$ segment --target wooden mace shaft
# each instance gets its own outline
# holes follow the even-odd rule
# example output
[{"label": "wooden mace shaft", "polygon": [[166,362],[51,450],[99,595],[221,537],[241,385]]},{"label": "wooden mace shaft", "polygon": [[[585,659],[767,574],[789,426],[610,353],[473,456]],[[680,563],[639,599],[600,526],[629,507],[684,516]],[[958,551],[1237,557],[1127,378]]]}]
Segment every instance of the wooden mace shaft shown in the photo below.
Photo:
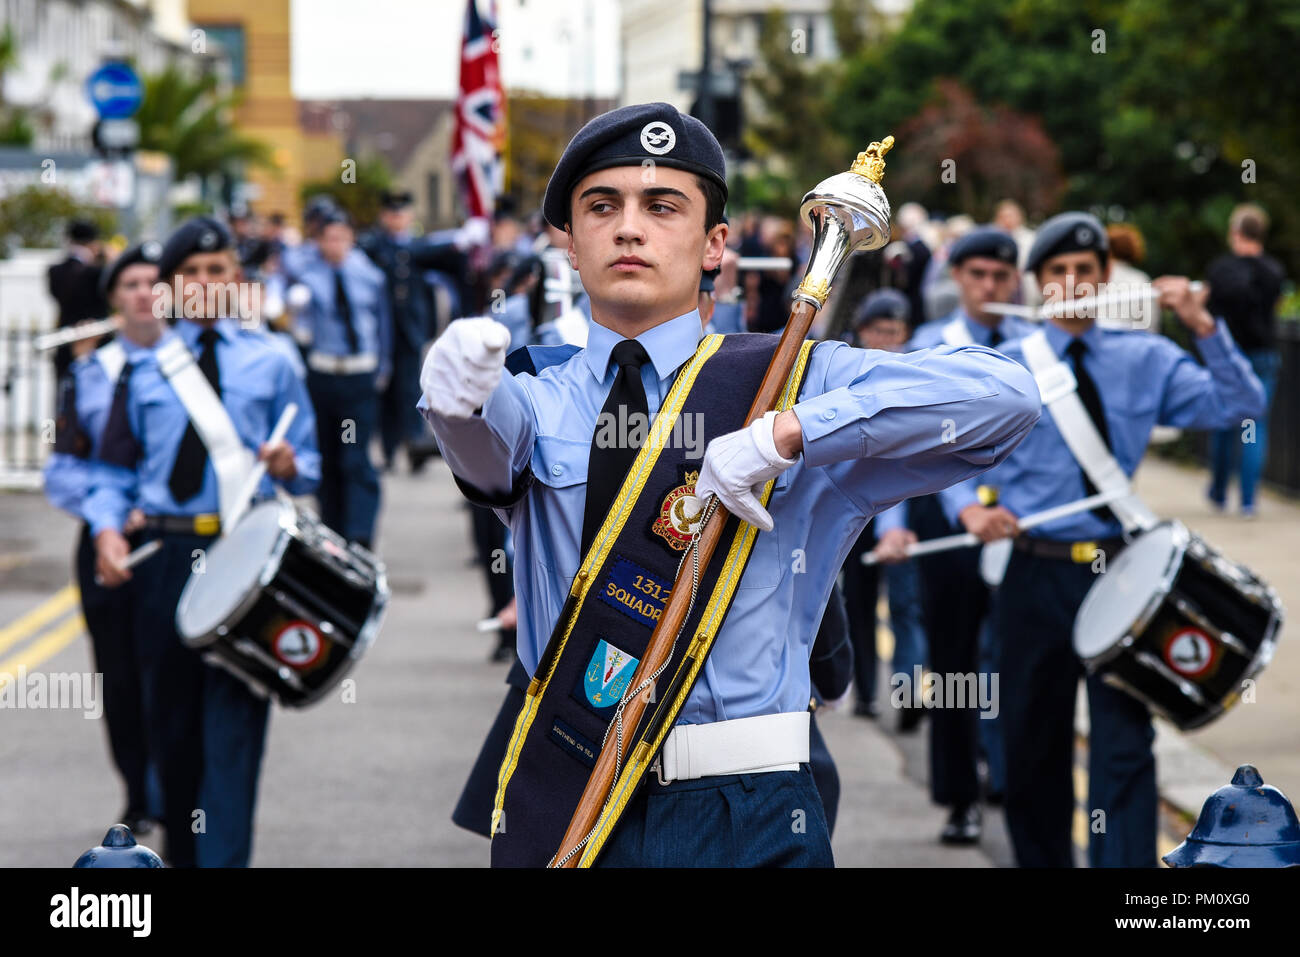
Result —
[{"label": "wooden mace shaft", "polygon": [[[775,407],[817,313],[817,308],[802,299],[793,303],[787,324],[745,420],[746,427]],[[658,670],[669,657],[676,637],[684,625],[691,599],[692,561],[683,561],[666,604],[630,684],[633,689]],[[610,737],[602,749],[558,850],[556,860],[571,852],[594,827],[614,784],[617,739]],[[701,574],[707,568],[722,534],[729,512],[720,504],[701,530],[693,547],[697,548]],[[634,734],[646,709],[646,694],[637,694],[626,702],[623,713],[624,727]],[[575,868],[582,855],[576,852],[561,867]]]}]

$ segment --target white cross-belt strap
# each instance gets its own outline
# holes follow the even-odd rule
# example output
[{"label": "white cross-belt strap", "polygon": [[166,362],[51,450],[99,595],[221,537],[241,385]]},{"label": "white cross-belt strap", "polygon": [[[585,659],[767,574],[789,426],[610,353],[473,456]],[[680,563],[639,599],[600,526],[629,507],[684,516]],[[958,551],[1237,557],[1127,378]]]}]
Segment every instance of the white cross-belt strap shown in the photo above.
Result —
[{"label": "white cross-belt strap", "polygon": [[[1104,442],[1077,393],[1077,382],[1069,365],[1057,357],[1047,339],[1045,331],[1040,329],[1020,341],[1029,367],[1035,378],[1043,404],[1048,407],[1059,430],[1072,454],[1098,492],[1129,491],[1129,479]],[[1155,515],[1134,494],[1128,494],[1111,502],[1108,506],[1127,532],[1150,527],[1157,522]]]},{"label": "white cross-belt strap", "polygon": [[809,760],[810,742],[809,712],[764,715],[696,725],[677,725],[666,739],[657,762],[661,781],[689,780],[712,776],[794,770]]},{"label": "white cross-belt strap", "polygon": [[125,350],[119,342],[113,341],[97,349],[95,353],[96,358],[104,369],[110,384],[115,385],[121,374],[126,362],[126,355]]},{"label": "white cross-belt strap", "polygon": [[975,345],[974,341],[964,320],[961,316],[957,316],[945,325],[942,330],[943,343],[954,346],[966,346]]},{"label": "white cross-belt strap", "polygon": [[240,491],[253,465],[252,454],[240,438],[223,404],[197,365],[192,354],[181,337],[176,336],[158,348],[156,354],[160,369],[182,402],[190,419],[207,450],[218,480],[219,508],[223,526],[236,507]]}]

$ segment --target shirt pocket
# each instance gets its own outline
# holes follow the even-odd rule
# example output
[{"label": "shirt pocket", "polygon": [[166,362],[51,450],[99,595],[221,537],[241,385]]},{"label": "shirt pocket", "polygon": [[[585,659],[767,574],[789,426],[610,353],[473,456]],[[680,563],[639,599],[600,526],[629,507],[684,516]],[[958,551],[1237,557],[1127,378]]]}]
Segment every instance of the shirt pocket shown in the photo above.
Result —
[{"label": "shirt pocket", "polygon": [[586,483],[591,444],[589,440],[576,439],[547,435],[537,435],[530,464],[536,480],[552,488],[560,489]]}]

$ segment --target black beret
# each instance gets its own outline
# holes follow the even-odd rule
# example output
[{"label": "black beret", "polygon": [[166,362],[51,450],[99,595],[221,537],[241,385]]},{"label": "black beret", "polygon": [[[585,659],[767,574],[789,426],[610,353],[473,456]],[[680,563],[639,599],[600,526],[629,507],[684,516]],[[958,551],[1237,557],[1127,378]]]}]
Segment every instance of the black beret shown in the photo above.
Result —
[{"label": "black beret", "polygon": [[380,205],[383,209],[390,210],[399,210],[404,208],[413,204],[413,196],[411,192],[407,191],[394,191],[386,190],[381,193]]},{"label": "black beret", "polygon": [[162,244],[155,240],[146,240],[127,249],[101,271],[99,287],[102,297],[110,295],[121,272],[131,265],[142,264],[156,265],[160,260],[162,252]]},{"label": "black beret", "polygon": [[232,235],[224,224],[212,217],[200,216],[188,220],[175,230],[165,243],[158,263],[160,280],[168,282],[185,259],[195,253],[211,253],[231,248],[234,244]]},{"label": "black beret", "polygon": [[721,147],[713,133],[697,119],[679,112],[669,104],[660,102],[627,106],[598,116],[581,128],[567,146],[548,183],[543,206],[544,216],[550,224],[562,229],[568,221],[572,188],[584,177],[593,172],[617,166],[639,166],[646,161],[699,174],[715,182],[727,197],[725,161]]},{"label": "black beret", "polygon": [[82,244],[94,241],[99,237],[99,231],[97,225],[91,221],[83,219],[73,219],[67,225],[67,237],[71,242]]},{"label": "black beret", "polygon": [[978,227],[966,233],[953,242],[947,259],[953,265],[958,265],[967,258],[978,257],[994,259],[1015,266],[1017,260],[1018,250],[1015,241],[1008,233],[994,227]]},{"label": "black beret", "polygon": [[330,211],[338,208],[333,198],[325,194],[318,194],[309,201],[304,209],[303,218],[305,223],[310,223],[319,219]]},{"label": "black beret", "polygon": [[339,223],[350,226],[351,222],[350,218],[345,210],[337,207],[332,207],[322,212],[318,219],[318,225],[322,230],[327,226]]},{"label": "black beret", "polygon": [[1026,269],[1035,273],[1045,261],[1054,256],[1065,253],[1090,250],[1096,252],[1104,267],[1108,259],[1109,242],[1105,229],[1097,218],[1085,212],[1066,212],[1051,218],[1040,226],[1027,258]]},{"label": "black beret", "polygon": [[908,299],[898,290],[891,288],[881,288],[872,293],[862,302],[854,316],[851,326],[855,331],[876,318],[900,319],[906,321],[910,320],[911,308]]}]

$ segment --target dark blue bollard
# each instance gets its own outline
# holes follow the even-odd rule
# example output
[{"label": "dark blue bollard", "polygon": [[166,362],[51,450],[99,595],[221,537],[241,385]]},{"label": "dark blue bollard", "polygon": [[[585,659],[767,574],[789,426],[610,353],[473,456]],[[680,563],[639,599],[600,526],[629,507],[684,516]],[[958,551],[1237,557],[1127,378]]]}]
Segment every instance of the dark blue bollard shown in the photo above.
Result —
[{"label": "dark blue bollard", "polygon": [[1195,827],[1184,842],[1162,858],[1170,867],[1219,867],[1252,868],[1300,867],[1300,822],[1292,805],[1279,789],[1265,784],[1256,768],[1250,765],[1242,765],[1236,772],[1230,785],[1220,788],[1206,800]]},{"label": "dark blue bollard", "polygon": [[77,868],[163,868],[164,864],[159,856],[148,848],[137,844],[129,828],[122,824],[115,824],[108,831],[101,845],[88,850],[81,855],[73,866]]}]

